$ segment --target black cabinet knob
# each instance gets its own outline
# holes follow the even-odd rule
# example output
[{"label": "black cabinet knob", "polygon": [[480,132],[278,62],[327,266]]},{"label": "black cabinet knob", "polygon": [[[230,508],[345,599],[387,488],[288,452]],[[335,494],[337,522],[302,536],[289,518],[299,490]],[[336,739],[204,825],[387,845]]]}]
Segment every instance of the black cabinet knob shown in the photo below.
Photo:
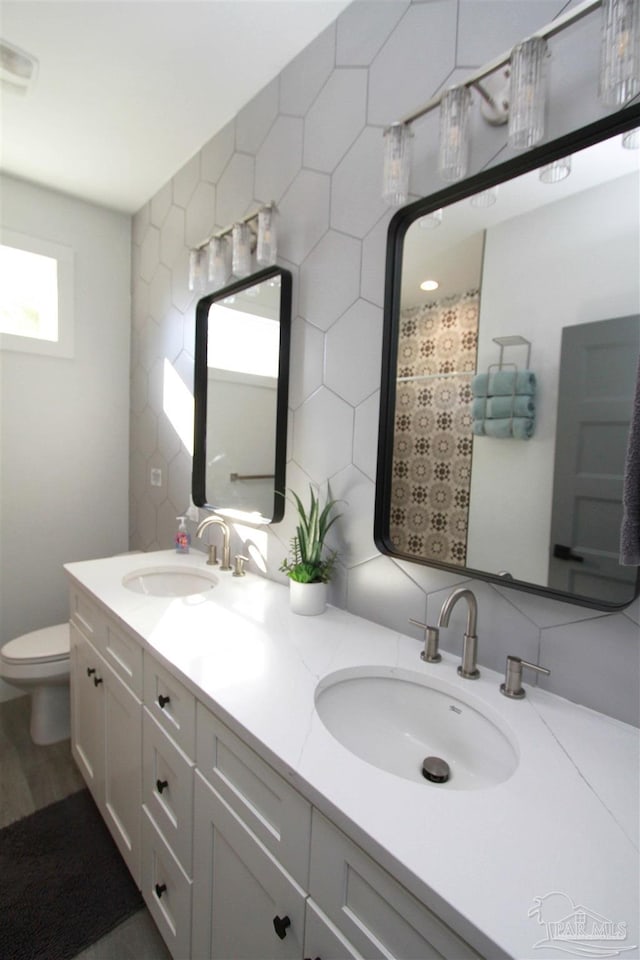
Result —
[{"label": "black cabinet knob", "polygon": [[87,676],[90,677],[96,673],[96,668],[89,668],[88,666],[87,671]]},{"label": "black cabinet knob", "polygon": [[165,709],[163,708],[170,702],[170,698],[171,697],[160,694],[158,697],[158,703],[161,709]]},{"label": "black cabinet knob", "polygon": [[99,677],[95,676],[94,676],[93,680],[94,684],[96,687],[103,683],[103,679]]},{"label": "black cabinet knob", "polygon": [[169,785],[167,780],[162,780],[158,779],[156,782],[157,789],[159,793],[162,793],[164,789],[168,787],[168,785]]},{"label": "black cabinet knob", "polygon": [[159,900],[167,889],[166,883],[161,884],[155,883],[155,892]]},{"label": "black cabinet knob", "polygon": [[277,936],[281,939],[285,938],[287,929],[291,924],[290,918],[288,916],[282,917],[276,916],[273,920],[273,925]]}]

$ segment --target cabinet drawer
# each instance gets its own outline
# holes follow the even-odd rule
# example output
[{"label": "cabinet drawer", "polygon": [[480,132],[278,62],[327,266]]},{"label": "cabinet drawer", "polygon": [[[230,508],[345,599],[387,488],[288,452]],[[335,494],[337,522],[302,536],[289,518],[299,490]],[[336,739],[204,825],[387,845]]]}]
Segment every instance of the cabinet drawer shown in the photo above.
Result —
[{"label": "cabinet drawer", "polygon": [[144,702],[149,711],[162,728],[176,743],[189,758],[193,759],[195,755],[195,698],[173,675],[154,660],[148,653],[144,656]]},{"label": "cabinet drawer", "polygon": [[187,875],[192,875],[193,782],[193,764],[168,737],[145,708],[143,719],[143,803],[160,831],[172,849]]},{"label": "cabinet drawer", "polygon": [[142,894],[152,916],[173,957],[180,960],[191,956],[191,918],[192,884],[181,868],[166,842],[145,810],[143,817],[143,839]]},{"label": "cabinet drawer", "polygon": [[106,618],[105,623],[103,654],[107,662],[118,676],[125,682],[138,697],[142,699],[143,685],[143,655],[142,648],[139,642],[110,620]]},{"label": "cabinet drawer", "polygon": [[239,816],[251,831],[303,887],[307,887],[309,858],[309,839],[311,823],[311,806],[298,792],[202,705],[197,705],[197,766],[202,774]]},{"label": "cabinet drawer", "polygon": [[371,960],[390,956],[407,960],[422,960],[445,957],[463,960],[481,957],[476,952],[360,848],[314,809],[312,829],[310,881],[310,894],[330,919],[357,950]]},{"label": "cabinet drawer", "polygon": [[83,591],[73,587],[70,592],[70,618],[87,639],[91,641],[98,649],[102,650],[104,645],[106,616],[96,603]]}]

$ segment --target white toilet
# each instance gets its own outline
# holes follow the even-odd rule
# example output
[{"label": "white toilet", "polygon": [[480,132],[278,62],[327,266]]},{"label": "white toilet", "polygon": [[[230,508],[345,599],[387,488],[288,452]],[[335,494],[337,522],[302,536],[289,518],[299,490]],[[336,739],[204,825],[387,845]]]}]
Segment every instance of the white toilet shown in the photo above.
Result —
[{"label": "white toilet", "polygon": [[31,694],[31,709],[30,732],[34,743],[44,745],[68,738],[70,734],[69,676],[70,672],[70,646],[69,623],[64,623],[34,631],[11,640],[0,649],[0,677]]}]

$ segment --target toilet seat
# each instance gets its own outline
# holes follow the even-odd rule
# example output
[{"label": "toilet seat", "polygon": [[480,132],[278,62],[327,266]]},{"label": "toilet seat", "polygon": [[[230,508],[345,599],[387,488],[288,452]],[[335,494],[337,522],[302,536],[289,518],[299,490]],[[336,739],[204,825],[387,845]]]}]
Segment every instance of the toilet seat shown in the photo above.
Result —
[{"label": "toilet seat", "polygon": [[5,644],[0,651],[0,657],[7,665],[20,666],[55,663],[70,659],[70,646],[69,623],[64,623],[37,630],[17,637]]}]

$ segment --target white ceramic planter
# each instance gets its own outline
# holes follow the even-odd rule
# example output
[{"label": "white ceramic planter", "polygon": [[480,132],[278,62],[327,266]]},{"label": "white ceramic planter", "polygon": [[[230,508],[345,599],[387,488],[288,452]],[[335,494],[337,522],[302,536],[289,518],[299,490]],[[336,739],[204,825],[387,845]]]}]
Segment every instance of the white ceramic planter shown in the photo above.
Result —
[{"label": "white ceramic planter", "polygon": [[299,583],[290,579],[290,606],[293,613],[308,616],[322,614],[326,607],[328,587],[327,583]]}]

